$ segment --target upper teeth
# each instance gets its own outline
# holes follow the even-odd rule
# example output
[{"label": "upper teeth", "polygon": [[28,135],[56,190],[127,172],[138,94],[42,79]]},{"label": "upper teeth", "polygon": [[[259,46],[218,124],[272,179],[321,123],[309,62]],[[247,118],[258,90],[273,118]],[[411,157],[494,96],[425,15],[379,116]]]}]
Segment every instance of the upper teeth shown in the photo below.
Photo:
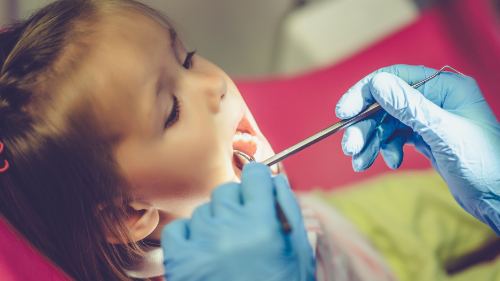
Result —
[{"label": "upper teeth", "polygon": [[244,142],[247,147],[247,148],[251,148],[247,151],[243,151],[248,154],[250,150],[255,151],[252,156],[254,157],[256,161],[259,161],[261,157],[262,144],[258,138],[247,133],[237,132],[236,132],[233,138],[233,143],[237,142],[239,143]]},{"label": "upper teeth", "polygon": [[247,133],[236,132],[236,134],[234,136],[233,140],[236,141],[242,140],[248,142],[252,140],[254,137],[255,139],[257,138]]}]

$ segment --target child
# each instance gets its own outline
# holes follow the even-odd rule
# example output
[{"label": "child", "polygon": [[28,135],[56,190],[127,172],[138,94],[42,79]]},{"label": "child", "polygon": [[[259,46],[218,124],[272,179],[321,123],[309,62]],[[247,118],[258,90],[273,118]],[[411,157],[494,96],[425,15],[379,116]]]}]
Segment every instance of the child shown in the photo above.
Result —
[{"label": "child", "polygon": [[[0,211],[11,226],[43,255],[75,280],[124,280],[153,278],[161,275],[161,262],[155,261],[162,228],[172,220],[190,216],[196,206],[209,200],[212,190],[221,183],[239,180],[240,171],[233,156],[233,148],[253,156],[259,161],[273,155],[271,147],[258,128],[235,85],[225,73],[210,62],[186,50],[168,19],[156,11],[132,0],[60,0],[37,12],[26,22],[14,26],[0,35],[0,141],[5,145],[1,154],[6,163],[0,177]],[[305,215],[311,236],[316,235],[318,259],[318,274],[330,280],[395,280],[393,273],[386,266],[379,253],[343,218],[333,211],[323,211],[329,217],[318,220],[314,210],[306,208]],[[306,196],[302,199],[309,205],[322,204]],[[337,234],[329,236],[324,234],[325,228]]]},{"label": "child", "polygon": [[211,192],[218,184],[236,180],[240,172],[233,160],[233,139],[238,129],[235,147],[257,157],[268,157],[273,153],[268,143],[259,131],[241,96],[230,78],[216,66],[186,50],[167,19],[156,11],[132,0],[87,1],[83,0],[63,0],[51,4],[33,15],[27,22],[16,25],[1,34],[0,112],[1,142],[5,145],[2,154],[9,166],[1,175],[1,213],[14,229],[51,261],[75,280],[129,280],[126,270],[140,264],[145,250],[159,243],[162,227],[172,220],[189,216],[197,205],[209,200]]}]

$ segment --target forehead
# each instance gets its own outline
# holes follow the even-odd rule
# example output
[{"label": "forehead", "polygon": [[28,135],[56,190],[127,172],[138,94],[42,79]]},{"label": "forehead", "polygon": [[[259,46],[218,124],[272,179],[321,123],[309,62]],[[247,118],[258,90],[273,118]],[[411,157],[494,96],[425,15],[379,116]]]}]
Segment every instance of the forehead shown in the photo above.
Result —
[{"label": "forehead", "polygon": [[121,49],[127,49],[130,47],[138,47],[145,51],[150,51],[158,47],[158,45],[171,45],[177,36],[175,32],[167,23],[153,18],[139,11],[134,11],[125,10],[105,16],[100,24],[99,29],[94,39],[96,44],[101,47],[105,46],[114,45],[115,48],[118,43]]},{"label": "forehead", "polygon": [[89,56],[81,70],[79,78],[86,78],[86,86],[92,95],[93,103],[101,119],[110,130],[119,134],[127,125],[126,121],[135,111],[144,111],[144,107],[154,103],[155,96],[148,94],[154,92],[156,85],[156,78],[165,66],[165,61],[175,58],[172,51],[172,29],[163,26],[154,19],[140,12],[123,11],[119,13],[106,16],[98,25],[98,31],[89,39],[91,48]]}]

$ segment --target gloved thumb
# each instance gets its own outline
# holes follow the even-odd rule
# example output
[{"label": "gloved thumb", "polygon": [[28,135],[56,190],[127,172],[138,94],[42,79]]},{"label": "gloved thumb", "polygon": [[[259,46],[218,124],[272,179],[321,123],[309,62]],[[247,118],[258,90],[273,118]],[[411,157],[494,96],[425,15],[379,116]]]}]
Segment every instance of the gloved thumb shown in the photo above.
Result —
[{"label": "gloved thumb", "polygon": [[371,81],[370,85],[370,91],[377,102],[391,115],[420,135],[431,148],[434,144],[441,143],[446,136],[446,125],[455,117],[424,97],[420,92],[413,88],[400,78],[392,74],[383,72],[375,75]]}]

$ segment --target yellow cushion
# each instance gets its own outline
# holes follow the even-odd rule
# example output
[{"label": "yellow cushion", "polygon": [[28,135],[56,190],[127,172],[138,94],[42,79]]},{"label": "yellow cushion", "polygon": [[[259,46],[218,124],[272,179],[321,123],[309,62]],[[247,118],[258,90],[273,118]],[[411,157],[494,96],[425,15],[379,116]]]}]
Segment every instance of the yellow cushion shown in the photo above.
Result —
[{"label": "yellow cushion", "polygon": [[315,195],[332,204],[352,220],[381,252],[400,280],[417,281],[444,280],[498,280],[498,267],[493,264],[489,264],[478,266],[452,276],[447,275],[445,266],[460,257],[477,249],[493,239],[499,239],[496,235],[488,226],[477,220],[462,209],[454,200],[445,183],[435,171],[412,171],[378,177],[371,180],[362,182],[339,191],[327,192],[315,190]]}]

